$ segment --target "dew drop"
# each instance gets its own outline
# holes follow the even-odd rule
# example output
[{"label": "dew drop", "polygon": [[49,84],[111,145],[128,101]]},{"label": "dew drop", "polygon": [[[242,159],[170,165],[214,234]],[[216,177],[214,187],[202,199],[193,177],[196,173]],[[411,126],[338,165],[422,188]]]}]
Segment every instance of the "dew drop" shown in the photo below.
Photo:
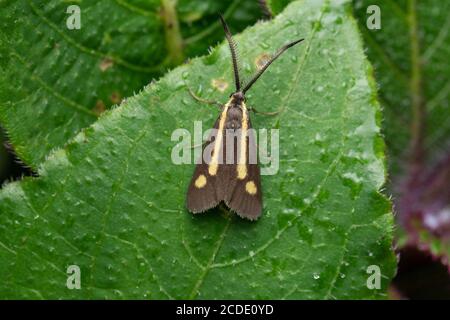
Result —
[{"label": "dew drop", "polygon": [[185,86],[185,82],[183,81],[179,81],[175,84],[174,89],[174,90],[178,90],[184,87]]},{"label": "dew drop", "polygon": [[200,96],[202,93],[203,89],[202,85],[199,85],[196,91],[196,94]]},{"label": "dew drop", "polygon": [[362,181],[363,179],[353,172],[346,172],[340,176],[342,181],[344,185],[350,188],[351,194],[353,198],[357,197],[359,194],[362,188]]},{"label": "dew drop", "polygon": [[261,48],[266,49],[270,48],[270,45],[265,42],[260,42],[259,44]]},{"label": "dew drop", "polygon": [[284,23],[284,27],[288,27],[294,24],[295,22],[291,19],[286,19]]},{"label": "dew drop", "polygon": [[251,72],[252,69],[251,68],[250,64],[245,62],[244,64],[243,62],[243,68],[245,72]]}]

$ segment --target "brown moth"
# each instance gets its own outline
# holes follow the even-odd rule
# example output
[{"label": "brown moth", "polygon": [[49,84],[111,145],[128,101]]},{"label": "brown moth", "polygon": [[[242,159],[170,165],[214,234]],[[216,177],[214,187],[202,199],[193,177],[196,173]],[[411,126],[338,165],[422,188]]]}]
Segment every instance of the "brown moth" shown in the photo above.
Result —
[{"label": "brown moth", "polygon": [[[256,145],[249,114],[250,110],[255,111],[257,110],[247,108],[245,94],[270,65],[274,61],[286,50],[304,40],[300,39],[289,43],[280,48],[257,72],[245,86],[240,81],[236,50],[236,46],[228,27],[222,16],[220,18],[231,53],[236,91],[232,93],[227,103],[221,106],[221,112],[213,128],[213,132],[203,147],[202,158],[200,163],[196,167],[187,192],[187,209],[194,213],[200,213],[217,206],[220,202],[224,202],[226,206],[240,216],[254,221],[262,215],[262,195],[260,173],[260,169],[256,160]],[[192,94],[195,99],[201,99]]]}]

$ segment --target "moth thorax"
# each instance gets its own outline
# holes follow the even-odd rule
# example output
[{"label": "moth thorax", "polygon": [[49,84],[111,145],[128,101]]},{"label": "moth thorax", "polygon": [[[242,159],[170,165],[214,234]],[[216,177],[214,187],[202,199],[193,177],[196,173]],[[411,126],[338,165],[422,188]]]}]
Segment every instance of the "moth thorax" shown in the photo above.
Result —
[{"label": "moth thorax", "polygon": [[226,128],[229,129],[240,129],[242,125],[242,109],[239,108],[241,107],[233,107],[228,110],[227,117]]}]

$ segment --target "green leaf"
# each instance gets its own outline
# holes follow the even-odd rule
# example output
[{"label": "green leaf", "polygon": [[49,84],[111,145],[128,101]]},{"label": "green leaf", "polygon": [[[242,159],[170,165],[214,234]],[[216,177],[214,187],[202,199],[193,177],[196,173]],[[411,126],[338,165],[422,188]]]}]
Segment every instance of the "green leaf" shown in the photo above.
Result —
[{"label": "green leaf", "polygon": [[448,102],[450,98],[450,67],[448,63],[448,57],[450,53],[450,3],[443,1],[439,2],[427,0],[423,1],[399,1],[381,0],[376,2],[381,11],[381,30],[369,30],[366,25],[366,20],[371,15],[366,13],[367,8],[373,1],[357,0],[354,5],[367,46],[369,59],[373,62],[380,88],[380,98],[385,111],[385,122],[384,127],[393,175],[404,172],[412,151],[410,147],[414,139],[422,140],[425,160],[436,158],[446,147],[445,141],[450,139],[450,118],[448,110]]},{"label": "green leaf", "polygon": [[[0,296],[11,298],[269,298],[383,298],[396,266],[392,248],[392,218],[390,202],[378,192],[384,183],[384,152],[377,121],[379,110],[369,65],[364,56],[361,42],[348,2],[310,0],[294,2],[275,19],[250,28],[235,37],[241,56],[242,70],[247,79],[256,69],[255,62],[263,55],[270,54],[289,41],[304,36],[304,43],[290,49],[270,67],[248,94],[246,102],[262,111],[282,110],[276,117],[257,115],[252,116],[254,128],[280,128],[280,171],[275,175],[262,177],[264,200],[263,217],[256,222],[249,222],[218,208],[195,216],[185,210],[185,192],[195,166],[172,164],[171,152],[177,142],[171,141],[172,131],[184,127],[192,133],[194,121],[203,120],[203,131],[211,127],[219,111],[197,102],[187,92],[187,85],[203,97],[226,100],[232,90],[231,60],[227,44],[223,43],[209,55],[177,68],[101,118],[64,148],[55,152],[38,170],[41,177],[7,185],[0,193],[0,272],[4,280],[0,282]],[[66,269],[70,264],[81,267],[81,290],[68,290]],[[382,274],[380,291],[367,288],[367,267],[377,264]],[[230,84],[225,93],[214,89],[214,78]]]},{"label": "green leaf", "polygon": [[1,2],[0,38],[0,123],[6,130],[16,152],[24,162],[34,168],[46,157],[51,149],[61,147],[81,129],[95,121],[100,113],[139,90],[153,79],[158,77],[168,68],[182,63],[187,57],[205,53],[209,46],[221,40],[223,36],[218,23],[217,12],[224,12],[234,30],[243,30],[247,25],[255,22],[260,13],[256,3],[250,2],[243,6],[238,6],[238,1],[179,1],[176,7],[173,0],[147,0],[129,2],[121,0],[109,1],[86,0],[80,3],[81,30],[69,30],[65,24],[70,14],[65,12],[70,3],[62,1],[40,1],[22,0],[18,1],[5,1]]},{"label": "green leaf", "polygon": [[367,8],[373,1],[355,0],[355,8],[366,43],[370,60],[374,63],[377,79],[380,85],[379,93],[385,113],[384,131],[388,148],[391,180],[390,188],[398,200],[397,208],[400,225],[406,229],[407,243],[429,251],[432,255],[439,256],[447,265],[450,258],[450,251],[448,214],[450,182],[449,178],[450,166],[450,115],[449,111],[450,91],[450,67],[448,60],[450,53],[450,3],[444,1],[416,0],[400,1],[381,0],[376,2],[381,12],[381,30],[369,30],[365,24],[370,14],[366,13]]}]

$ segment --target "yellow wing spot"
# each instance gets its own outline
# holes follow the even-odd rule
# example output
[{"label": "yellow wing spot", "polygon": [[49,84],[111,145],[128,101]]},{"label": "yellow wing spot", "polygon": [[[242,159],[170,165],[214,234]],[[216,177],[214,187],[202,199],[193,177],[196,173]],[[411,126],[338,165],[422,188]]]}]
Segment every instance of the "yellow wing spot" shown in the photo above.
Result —
[{"label": "yellow wing spot", "polygon": [[217,173],[218,169],[218,165],[214,163],[211,163],[208,168],[208,172],[211,176],[215,176]]},{"label": "yellow wing spot", "polygon": [[237,175],[238,179],[243,180],[247,175],[247,168],[245,164],[238,164],[237,167]]},{"label": "yellow wing spot", "polygon": [[248,124],[247,111],[245,103],[242,103],[243,112],[242,115],[241,136],[240,139],[240,156],[238,161],[237,170],[237,175],[238,179],[242,180],[246,178],[247,174],[247,164],[246,166],[247,161],[246,156],[247,158],[247,142],[246,135],[247,137]]},{"label": "yellow wing spot", "polygon": [[248,181],[245,186],[245,188],[246,192],[250,194],[251,195],[255,195],[257,192],[257,188],[254,182],[252,181]]},{"label": "yellow wing spot", "polygon": [[195,187],[199,189],[203,188],[206,184],[207,183],[207,179],[206,179],[205,175],[201,174],[202,175],[199,175],[197,179],[195,181]]}]

